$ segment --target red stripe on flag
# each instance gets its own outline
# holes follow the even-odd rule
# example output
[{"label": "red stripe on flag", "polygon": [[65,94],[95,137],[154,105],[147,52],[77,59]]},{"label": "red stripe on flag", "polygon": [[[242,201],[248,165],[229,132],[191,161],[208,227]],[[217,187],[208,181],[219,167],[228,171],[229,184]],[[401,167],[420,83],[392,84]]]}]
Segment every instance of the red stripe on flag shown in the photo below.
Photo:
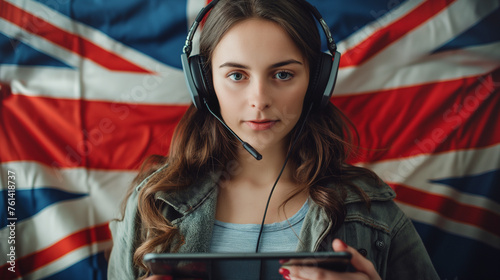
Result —
[{"label": "red stripe on flag", "polygon": [[442,216],[454,221],[474,226],[490,232],[500,237],[500,228],[497,223],[500,219],[500,215],[497,214],[487,209],[461,203],[450,197],[429,193],[401,184],[387,183],[393,188],[397,194],[396,200],[402,203],[426,210],[435,212]]},{"label": "red stripe on flag", "polygon": [[16,273],[12,273],[6,269],[11,265],[7,263],[7,264],[0,267],[0,279],[16,279],[17,277],[26,275],[35,271],[78,249],[92,244],[111,240],[111,234],[107,223],[104,224],[84,229],[74,233],[58,241],[52,245],[46,248],[20,258],[16,259]]},{"label": "red stripe on flag", "polygon": [[0,133],[0,162],[27,160],[37,161],[56,168],[63,167],[84,167],[102,169],[133,170],[137,168],[145,157],[151,154],[167,154],[174,128],[186,110],[187,106],[152,105],[61,99],[28,96],[13,94],[3,100],[0,115],[2,122]]},{"label": "red stripe on flag", "polygon": [[498,127],[500,120],[500,115],[497,110],[500,106],[500,67],[492,72],[483,76],[466,78],[387,90],[369,94],[334,97],[333,101],[354,123],[360,135],[360,146],[369,150],[361,150],[365,154],[353,162],[371,162],[396,158],[409,157],[421,154],[432,154],[454,150],[486,147],[500,143],[500,131]]},{"label": "red stripe on flag", "polygon": [[443,10],[456,0],[447,0],[445,1],[425,1],[406,15],[387,26],[378,30],[366,39],[342,54],[342,57],[340,63],[340,67],[347,67],[361,64],[374,56],[388,46],[404,36],[414,29],[421,25]]},{"label": "red stripe on flag", "polygon": [[122,71],[144,73],[154,73],[127,60],[112,52],[107,50],[80,36],[69,32],[60,28],[41,18],[27,12],[3,0],[0,0],[2,7],[0,10],[0,17],[20,27],[28,32],[44,38],[63,48],[95,62],[105,68],[115,71]]}]

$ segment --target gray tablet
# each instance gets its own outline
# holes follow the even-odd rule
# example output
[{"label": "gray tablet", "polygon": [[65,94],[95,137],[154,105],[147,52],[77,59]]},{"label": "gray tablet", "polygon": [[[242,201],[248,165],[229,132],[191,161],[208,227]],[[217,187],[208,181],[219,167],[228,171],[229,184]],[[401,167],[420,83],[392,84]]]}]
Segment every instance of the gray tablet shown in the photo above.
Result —
[{"label": "gray tablet", "polygon": [[278,272],[281,265],[280,260],[286,260],[286,265],[294,265],[313,266],[336,271],[345,271],[349,268],[351,256],[348,252],[286,252],[282,253],[203,253],[181,254],[172,253],[162,254],[145,254],[144,261],[154,275],[171,275],[175,280],[184,279],[248,280],[282,280],[283,278]]}]

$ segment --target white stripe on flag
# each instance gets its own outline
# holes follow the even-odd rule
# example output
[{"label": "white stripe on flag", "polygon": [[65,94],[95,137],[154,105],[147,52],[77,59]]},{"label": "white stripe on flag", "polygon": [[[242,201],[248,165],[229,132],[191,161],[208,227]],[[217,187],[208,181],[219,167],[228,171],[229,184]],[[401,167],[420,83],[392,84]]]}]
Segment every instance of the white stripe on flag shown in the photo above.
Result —
[{"label": "white stripe on flag", "polygon": [[384,181],[391,183],[400,183],[429,193],[448,197],[462,204],[483,208],[500,215],[500,204],[484,196],[462,192],[451,187],[440,184],[429,182],[431,180],[435,180],[481,174],[492,170],[492,168],[497,168],[494,163],[500,159],[500,144],[486,148],[454,151],[432,155],[420,155],[408,158],[378,162],[370,164],[359,164],[370,169],[377,173]]},{"label": "white stripe on flag", "polygon": [[400,203],[398,201],[398,206],[406,213],[408,217],[415,221],[427,224],[438,228],[448,233],[473,239],[486,244],[495,248],[500,249],[500,237],[494,234],[479,228],[473,225],[456,222],[442,216],[438,213]]},{"label": "white stripe on flag", "polygon": [[[487,16],[500,5],[497,1],[480,3],[464,0],[451,5],[446,12],[442,12],[384,49],[369,60],[359,66],[340,69],[338,79],[338,85],[335,90],[335,95],[340,95],[369,92],[400,87],[460,78],[467,76],[472,76],[487,73],[498,67],[500,58],[499,43],[494,43],[483,46],[468,47],[464,52],[446,52],[442,54],[432,55],[433,51],[474,25],[483,18]],[[457,58],[448,58],[448,55],[457,56]],[[465,54],[469,54],[468,58],[464,59]],[[433,37],[428,34],[435,34]]]},{"label": "white stripe on flag", "polygon": [[33,35],[33,34],[18,26],[7,21],[0,17],[0,30],[7,36],[13,38],[22,42],[28,45],[33,48],[53,57],[73,67],[77,68],[80,64],[82,58],[74,53],[69,51],[66,49],[61,47],[42,37]]},{"label": "white stripe on flag", "polygon": [[[87,196],[55,203],[44,208],[33,216],[18,222],[16,226],[17,231],[31,234],[18,234],[16,242],[24,245],[18,247],[16,253],[18,258],[48,247],[63,238],[85,228],[103,224],[114,218],[119,218],[121,203],[136,173],[128,171],[106,171],[88,170],[80,168],[58,170],[32,162],[11,162],[2,164],[2,174],[6,174],[6,170],[12,170],[16,172],[16,190],[26,190],[50,187],[59,190],[80,194],[87,194]],[[0,237],[8,236],[10,230],[6,227],[0,230]],[[6,263],[6,255],[0,255],[0,263]],[[42,234],[47,230],[47,225],[50,225],[50,234]],[[18,207],[22,207],[22,201],[17,201]]]},{"label": "white stripe on flag", "polygon": [[[86,62],[88,66],[84,67],[80,71],[66,68],[39,66],[0,65],[0,80],[9,81],[13,93],[31,96],[39,96],[44,97],[94,101],[102,101],[122,103],[163,105],[186,105],[190,103],[190,98],[188,94],[182,71],[176,70],[161,72],[157,72],[157,75],[139,74],[107,71],[95,65],[91,65]],[[58,77],[54,84],[54,77]],[[82,75],[85,79],[79,80]],[[82,86],[86,91],[81,91]]]},{"label": "white stripe on flag", "polygon": [[[106,241],[82,247],[65,255],[59,259],[42,267],[39,269],[23,277],[22,279],[30,280],[39,279],[46,277],[61,271],[75,264],[80,261],[98,253],[108,249],[112,247],[112,241]],[[78,275],[74,275],[76,279],[82,279]]]},{"label": "white stripe on flag", "polygon": [[428,83],[433,83],[445,81],[485,75],[499,67],[500,63],[500,43],[492,43],[488,44],[470,47],[459,50],[447,51],[422,57],[419,61],[415,61],[415,64],[395,66],[391,66],[390,63],[384,64],[376,64],[377,58],[368,62],[357,68],[343,68],[339,70],[338,79],[338,86],[335,87],[334,96],[339,96],[372,93],[376,94],[377,91],[395,89],[402,87],[417,86]]},{"label": "white stripe on flag", "polygon": [[29,190],[39,188],[51,187],[60,190],[68,192],[87,193],[96,188],[98,189],[113,186],[129,186],[137,172],[135,171],[109,170],[99,170],[80,167],[76,168],[59,168],[53,167],[33,161],[13,161],[0,163],[0,170],[2,170],[2,174],[7,174],[8,169],[16,172],[16,189],[21,190],[25,189]]},{"label": "white stripe on flag", "polygon": [[[37,16],[66,31],[80,36],[90,41],[104,49],[115,53],[141,67],[151,71],[159,71],[161,72],[168,71],[170,67],[142,53],[119,42],[100,31],[84,24],[71,19],[65,15],[60,13],[37,1],[27,0],[6,0],[9,2],[28,12]],[[76,67],[77,65],[70,64]]]},{"label": "white stripe on flag", "polygon": [[[376,11],[374,10],[370,11],[370,13],[373,17],[373,21],[358,30],[345,39],[338,43],[338,49],[340,53],[343,53],[350,50],[356,46],[370,37],[374,33],[381,29],[386,27],[398,20],[405,17],[406,15],[424,2],[424,0],[414,0],[410,1],[406,1],[402,3],[396,8],[388,12],[389,7],[385,10]],[[383,16],[377,17],[381,13],[385,13]],[[335,34],[335,30],[331,31]]]}]

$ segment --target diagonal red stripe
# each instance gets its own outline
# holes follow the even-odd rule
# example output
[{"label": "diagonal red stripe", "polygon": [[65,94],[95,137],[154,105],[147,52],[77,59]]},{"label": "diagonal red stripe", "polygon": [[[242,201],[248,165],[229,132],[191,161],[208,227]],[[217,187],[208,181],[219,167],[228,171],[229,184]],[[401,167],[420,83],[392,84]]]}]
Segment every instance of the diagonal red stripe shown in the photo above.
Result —
[{"label": "diagonal red stripe", "polygon": [[486,147],[500,143],[500,131],[497,127],[500,122],[500,115],[498,111],[500,104],[500,67],[490,73],[477,77],[472,77],[381,91],[369,94],[335,97],[332,101],[355,123],[361,138],[360,146],[369,150],[362,150],[364,155],[352,161],[356,162],[371,162],[399,158],[409,157],[421,154],[432,154],[454,150]]},{"label": "diagonal red stripe", "polygon": [[81,230],[66,237],[58,241],[54,244],[46,248],[23,257],[16,259],[16,268],[17,272],[13,273],[7,270],[10,265],[8,263],[0,267],[0,279],[13,279],[31,273],[36,270],[53,262],[67,254],[82,247],[101,242],[106,241],[111,239],[111,234],[107,223],[105,224],[99,225]]},{"label": "diagonal red stripe", "polygon": [[387,47],[411,31],[424,23],[443,10],[456,0],[446,0],[442,1],[428,0],[430,1],[425,1],[406,15],[387,26],[378,30],[366,39],[342,54],[342,58],[340,62],[340,67],[346,67],[359,65],[368,60]]},{"label": "diagonal red stripe", "polygon": [[396,191],[397,195],[396,200],[403,203],[427,210],[435,212],[442,216],[454,221],[474,226],[490,232],[499,236],[500,238],[500,228],[497,223],[500,219],[500,215],[497,214],[487,209],[461,203],[449,197],[428,193],[402,184],[390,183],[388,184]]},{"label": "diagonal red stripe", "polygon": [[44,38],[63,48],[95,62],[105,68],[115,71],[122,71],[142,73],[154,73],[131,62],[112,52],[107,50],[80,36],[69,32],[60,28],[41,18],[31,14],[3,0],[0,0],[1,7],[0,12],[0,17],[24,29],[28,32]]}]

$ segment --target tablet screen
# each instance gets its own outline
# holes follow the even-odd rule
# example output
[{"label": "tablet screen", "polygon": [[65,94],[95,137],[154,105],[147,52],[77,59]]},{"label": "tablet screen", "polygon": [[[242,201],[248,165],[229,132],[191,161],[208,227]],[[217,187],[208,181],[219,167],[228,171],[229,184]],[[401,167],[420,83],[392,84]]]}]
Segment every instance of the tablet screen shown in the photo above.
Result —
[{"label": "tablet screen", "polygon": [[260,279],[264,280],[284,279],[278,272],[281,265],[279,260],[288,260],[286,265],[301,265],[314,266],[337,271],[346,271],[350,262],[351,254],[344,252],[325,252],[301,253],[292,252],[288,253],[210,253],[188,254],[148,254],[143,258],[153,274],[162,275],[171,275],[175,280],[200,279],[207,279],[230,280],[234,279],[243,280],[251,280]]}]

